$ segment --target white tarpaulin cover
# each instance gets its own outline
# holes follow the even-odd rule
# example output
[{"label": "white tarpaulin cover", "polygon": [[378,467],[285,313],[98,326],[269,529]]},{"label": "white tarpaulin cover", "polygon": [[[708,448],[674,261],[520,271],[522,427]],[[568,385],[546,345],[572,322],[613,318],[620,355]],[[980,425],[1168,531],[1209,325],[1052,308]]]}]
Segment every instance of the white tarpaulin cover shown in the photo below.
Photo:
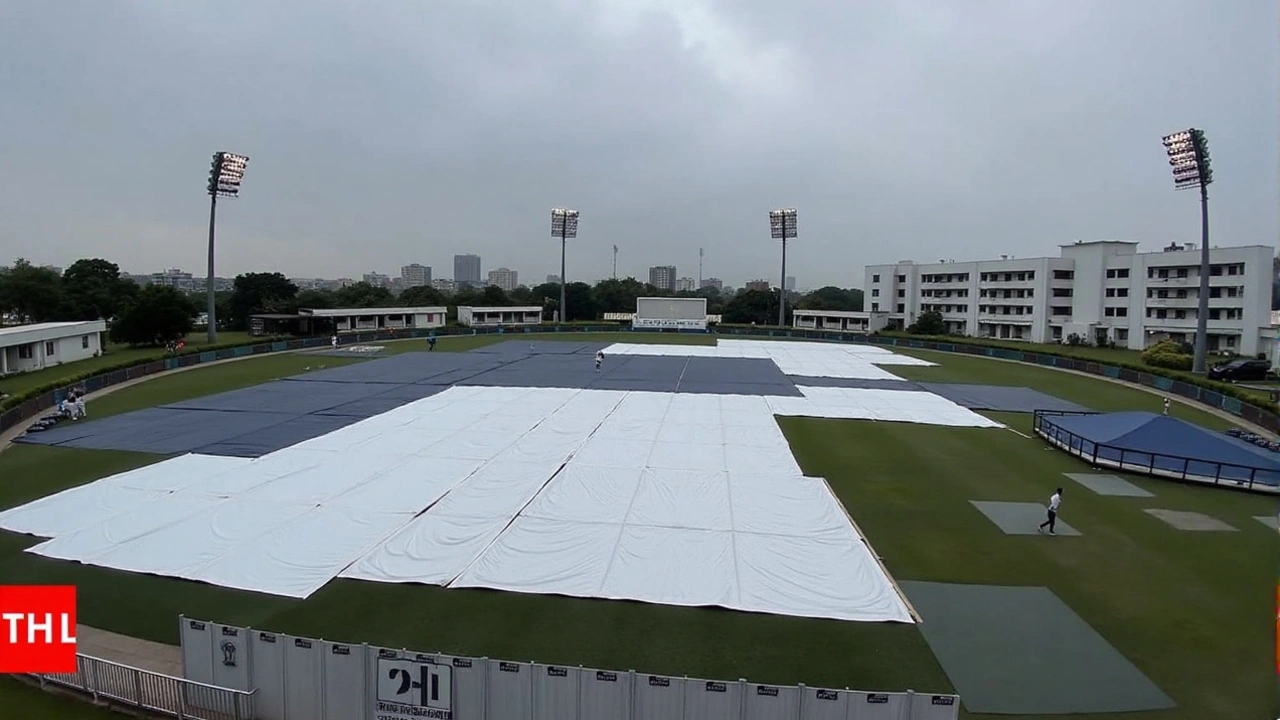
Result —
[{"label": "white tarpaulin cover", "polygon": [[823,479],[803,476],[773,416],[777,414],[999,427],[985,418],[928,392],[804,387],[800,398],[460,386],[255,460],[187,455],[94,482],[0,513],[0,528],[51,539],[28,550],[41,555],[291,597],[306,597],[335,577],[636,600],[679,605],[717,605],[749,611],[852,620],[912,622],[907,607]]},{"label": "white tarpaulin cover", "polygon": [[605,348],[604,355],[646,355],[688,357],[771,359],[785,375],[876,380],[901,380],[898,376],[880,368],[879,365],[904,365],[931,366],[935,364],[917,358],[901,355],[876,346],[790,341],[740,340],[719,340],[715,346],[617,343]]}]

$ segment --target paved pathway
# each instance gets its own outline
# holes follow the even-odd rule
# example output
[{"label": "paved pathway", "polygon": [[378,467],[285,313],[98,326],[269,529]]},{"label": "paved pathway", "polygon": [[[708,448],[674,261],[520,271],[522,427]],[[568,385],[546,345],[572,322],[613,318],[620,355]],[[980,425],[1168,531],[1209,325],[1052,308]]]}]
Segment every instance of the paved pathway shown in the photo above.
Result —
[{"label": "paved pathway", "polygon": [[140,639],[82,625],[77,625],[77,650],[82,654],[174,677],[182,677],[183,673],[181,651],[180,647]]}]

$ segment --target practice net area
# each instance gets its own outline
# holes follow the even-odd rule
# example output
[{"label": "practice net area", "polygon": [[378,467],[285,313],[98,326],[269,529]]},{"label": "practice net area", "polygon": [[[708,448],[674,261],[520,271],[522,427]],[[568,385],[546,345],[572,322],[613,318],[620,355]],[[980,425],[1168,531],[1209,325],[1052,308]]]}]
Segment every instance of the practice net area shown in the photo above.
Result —
[{"label": "practice net area", "polygon": [[[303,599],[336,577],[702,606],[842,620],[912,622],[911,612],[824,479],[804,476],[773,416],[795,415],[983,427],[1003,426],[930,392],[834,387],[800,387],[800,398],[598,390],[460,386],[256,459],[185,455],[88,484],[0,513],[0,528],[50,539],[27,550],[41,556]],[[605,356],[630,353],[764,355],[796,375],[856,367],[874,377],[893,376],[872,364],[911,361],[883,350],[868,359],[818,343],[770,343],[769,351],[691,346],[613,346]]]}]

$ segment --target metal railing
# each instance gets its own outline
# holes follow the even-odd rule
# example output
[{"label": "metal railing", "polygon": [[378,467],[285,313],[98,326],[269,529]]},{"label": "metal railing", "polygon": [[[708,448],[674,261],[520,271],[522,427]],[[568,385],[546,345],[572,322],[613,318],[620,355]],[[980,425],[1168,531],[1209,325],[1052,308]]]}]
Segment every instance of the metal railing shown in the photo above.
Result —
[{"label": "metal railing", "polygon": [[1033,432],[1060,449],[1084,460],[1095,467],[1103,467],[1156,477],[1223,486],[1273,494],[1280,493],[1280,472],[1273,468],[1215,461],[1180,455],[1124,448],[1104,442],[1097,442],[1063,427],[1049,418],[1067,416],[1094,415],[1099,413],[1062,411],[1036,410],[1033,414]]},{"label": "metal railing", "polygon": [[225,688],[153,672],[85,655],[78,654],[77,672],[65,674],[33,674],[41,685],[50,684],[72,689],[91,696],[94,701],[106,700],[150,713],[166,715],[183,720],[252,720],[255,716],[255,693]]}]

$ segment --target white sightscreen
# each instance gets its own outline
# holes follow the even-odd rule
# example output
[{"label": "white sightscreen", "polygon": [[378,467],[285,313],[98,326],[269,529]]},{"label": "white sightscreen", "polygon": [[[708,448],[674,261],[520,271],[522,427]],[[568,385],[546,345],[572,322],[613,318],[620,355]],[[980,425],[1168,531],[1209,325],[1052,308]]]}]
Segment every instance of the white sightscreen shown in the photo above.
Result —
[{"label": "white sightscreen", "polygon": [[706,298],[637,298],[636,320],[649,319],[702,321],[705,325],[706,315]]}]

